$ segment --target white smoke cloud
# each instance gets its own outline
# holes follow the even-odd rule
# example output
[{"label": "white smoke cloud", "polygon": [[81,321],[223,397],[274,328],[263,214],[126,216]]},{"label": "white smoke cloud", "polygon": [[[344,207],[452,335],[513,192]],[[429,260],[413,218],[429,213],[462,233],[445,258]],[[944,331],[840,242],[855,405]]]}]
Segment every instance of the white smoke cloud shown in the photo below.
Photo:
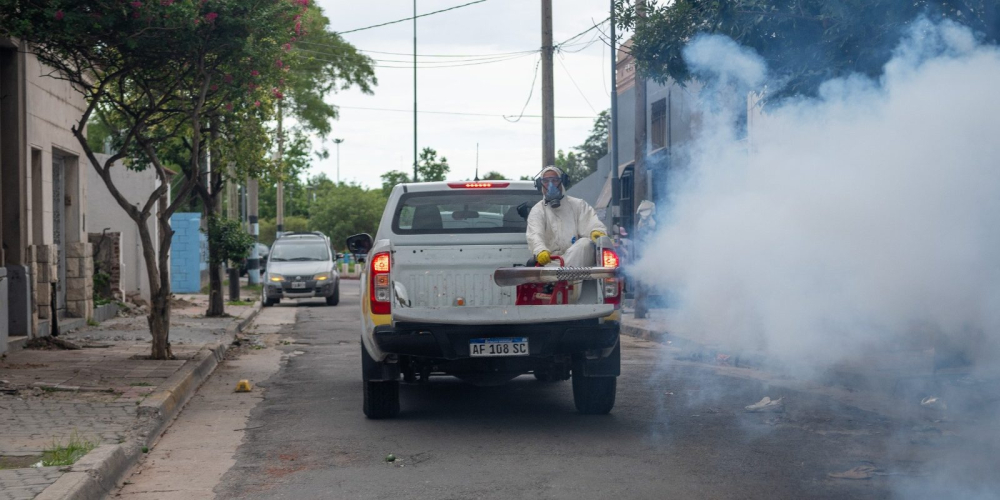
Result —
[{"label": "white smoke cloud", "polygon": [[762,88],[768,74],[759,57],[725,38],[703,35],[684,52],[695,73],[708,80],[702,94],[703,126],[699,137],[684,154],[691,159],[682,179],[672,178],[670,206],[645,258],[634,266],[637,275],[662,277],[654,284],[672,298],[668,327],[677,333],[739,349],[763,351],[773,358],[822,369],[843,361],[868,356],[880,349],[948,347],[964,351],[985,366],[997,367],[1000,324],[1000,91],[1000,50],[982,44],[964,27],[920,21],[897,50],[878,81],[857,75],[826,82],[817,97],[766,105],[765,116],[755,122],[750,146],[736,119],[746,107],[745,90]]}]

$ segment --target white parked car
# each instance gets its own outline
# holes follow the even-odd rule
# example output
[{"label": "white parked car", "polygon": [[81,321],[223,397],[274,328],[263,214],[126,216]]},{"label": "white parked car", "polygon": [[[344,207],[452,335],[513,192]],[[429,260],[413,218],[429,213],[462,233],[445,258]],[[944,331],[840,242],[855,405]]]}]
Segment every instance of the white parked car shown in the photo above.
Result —
[{"label": "white parked car", "polygon": [[[348,248],[355,254],[366,254],[362,282],[362,374],[364,382],[364,413],[371,418],[387,418],[398,414],[400,377],[405,381],[425,380],[431,375],[451,375],[479,385],[497,385],[529,372],[542,381],[568,380],[572,374],[574,400],[580,413],[608,413],[615,403],[616,379],[620,372],[620,349],[619,345],[621,284],[617,278],[580,281],[574,302],[560,305],[527,305],[520,288],[498,286],[493,279],[494,270],[523,265],[532,258],[525,237],[527,213],[542,197],[530,181],[490,181],[486,182],[439,182],[396,185],[390,195],[375,238],[363,233],[347,239]],[[596,249],[605,265],[618,266],[611,241],[603,237]]]}]

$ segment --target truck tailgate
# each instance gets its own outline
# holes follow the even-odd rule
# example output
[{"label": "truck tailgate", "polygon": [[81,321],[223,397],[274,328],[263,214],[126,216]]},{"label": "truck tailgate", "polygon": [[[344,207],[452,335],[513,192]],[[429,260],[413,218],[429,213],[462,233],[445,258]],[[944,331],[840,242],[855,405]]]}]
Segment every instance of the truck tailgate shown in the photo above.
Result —
[{"label": "truck tailgate", "polygon": [[478,245],[446,246],[394,246],[392,280],[403,286],[410,304],[409,310],[455,306],[460,299],[464,306],[474,307],[493,306],[514,306],[516,289],[512,287],[499,287],[493,282],[492,274],[495,269],[524,263],[532,256],[525,245]]},{"label": "truck tailgate", "polygon": [[498,307],[458,307],[454,306],[411,308],[393,308],[392,317],[394,322],[405,322],[466,325],[501,324],[543,324],[547,322],[571,321],[606,317],[614,312],[614,306],[610,304],[573,304],[569,305],[533,305]]}]

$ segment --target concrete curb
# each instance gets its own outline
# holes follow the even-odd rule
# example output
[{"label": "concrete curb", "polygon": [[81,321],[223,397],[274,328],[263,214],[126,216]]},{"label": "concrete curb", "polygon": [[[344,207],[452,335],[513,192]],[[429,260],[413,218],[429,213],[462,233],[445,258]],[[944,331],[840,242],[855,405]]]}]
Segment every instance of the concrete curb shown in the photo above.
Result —
[{"label": "concrete curb", "polygon": [[243,331],[261,311],[261,302],[257,301],[248,315],[229,325],[221,342],[210,344],[199,351],[140,404],[137,411],[137,422],[131,431],[132,437],[127,443],[99,446],[80,459],[54,483],[37,496],[35,500],[87,500],[104,498],[125,479],[130,471],[142,458],[144,448],[148,451],[202,384],[211,375],[222,360],[236,333]]}]

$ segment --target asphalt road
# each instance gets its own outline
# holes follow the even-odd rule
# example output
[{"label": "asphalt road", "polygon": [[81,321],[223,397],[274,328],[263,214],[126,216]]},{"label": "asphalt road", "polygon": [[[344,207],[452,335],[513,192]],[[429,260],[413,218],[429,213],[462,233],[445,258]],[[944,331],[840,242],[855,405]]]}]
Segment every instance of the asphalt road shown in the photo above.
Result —
[{"label": "asphalt road", "polygon": [[[575,414],[570,382],[544,383],[523,376],[502,387],[478,388],[449,377],[401,387],[402,414],[395,420],[367,421],[361,411],[358,283],[344,281],[340,306],[328,307],[318,301],[283,304],[263,312],[260,320],[274,324],[279,316],[290,318],[287,308],[296,307],[294,324],[283,325],[264,352],[281,351],[283,360],[255,390],[264,391],[251,410],[228,430],[202,427],[204,446],[233,450],[232,464],[224,474],[205,472],[218,498],[293,498],[406,499],[533,498],[601,499],[612,498],[876,498],[955,497],[955,485],[929,472],[937,459],[950,463],[941,448],[954,445],[954,437],[912,419],[891,418],[846,405],[820,391],[792,390],[759,374],[677,360],[669,347],[624,337],[623,364],[615,410],[608,416],[584,416]],[[784,413],[748,413],[743,408],[765,397],[785,397]],[[170,457],[158,456],[158,466],[142,471],[150,482],[159,474],[171,478]],[[995,465],[970,465],[968,481],[988,482]],[[840,479],[828,475],[855,469],[865,479]],[[160,499],[165,491],[132,487]],[[244,435],[237,448],[233,441],[232,429]],[[184,478],[173,476],[174,482],[195,481],[188,470]],[[196,412],[207,418],[196,402],[185,413]],[[230,369],[228,378],[240,377]]]}]

